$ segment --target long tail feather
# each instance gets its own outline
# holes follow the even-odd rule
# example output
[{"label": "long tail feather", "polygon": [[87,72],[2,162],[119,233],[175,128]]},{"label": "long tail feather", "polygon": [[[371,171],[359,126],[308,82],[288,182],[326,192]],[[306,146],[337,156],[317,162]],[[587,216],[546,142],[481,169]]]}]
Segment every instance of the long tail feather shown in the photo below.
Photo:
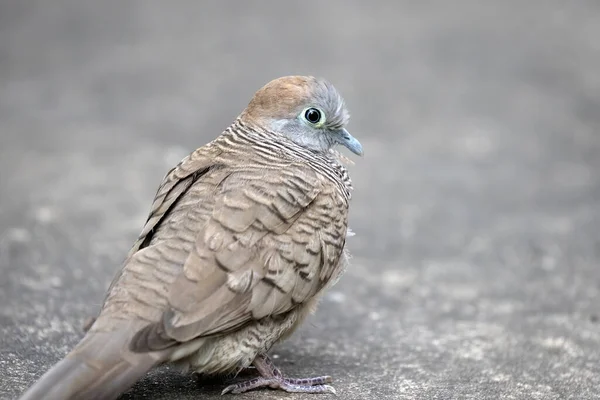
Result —
[{"label": "long tail feather", "polygon": [[74,350],[42,376],[33,386],[24,393],[20,400],[39,400],[43,399],[54,400],[107,400],[114,399],[129,388],[148,371],[160,362],[160,358],[157,354],[145,353],[131,353],[128,348],[131,337],[131,329],[121,331],[101,332],[91,332],[87,334]]}]

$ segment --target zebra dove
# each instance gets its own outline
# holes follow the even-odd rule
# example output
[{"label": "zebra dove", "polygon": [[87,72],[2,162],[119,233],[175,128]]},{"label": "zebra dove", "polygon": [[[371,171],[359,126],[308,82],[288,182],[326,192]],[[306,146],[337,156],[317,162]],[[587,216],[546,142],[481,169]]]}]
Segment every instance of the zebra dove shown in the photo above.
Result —
[{"label": "zebra dove", "polygon": [[172,363],[204,375],[235,374],[253,364],[260,377],[226,387],[222,393],[239,393],[263,387],[303,393],[335,393],[329,376],[301,379],[284,377],[266,354],[273,344],[288,337],[315,308],[320,295],[339,278],[347,263],[345,243],[351,182],[333,147],[341,144],[357,155],[362,155],[362,145],[345,130],[349,117],[341,97],[329,82],[311,77],[291,76],[272,81],[259,90],[239,117],[215,140],[191,153],[166,175],[158,190],[145,226],[109,288],[101,310],[78,345],[24,394],[22,399],[114,399],[129,388],[148,371],[159,364]]}]

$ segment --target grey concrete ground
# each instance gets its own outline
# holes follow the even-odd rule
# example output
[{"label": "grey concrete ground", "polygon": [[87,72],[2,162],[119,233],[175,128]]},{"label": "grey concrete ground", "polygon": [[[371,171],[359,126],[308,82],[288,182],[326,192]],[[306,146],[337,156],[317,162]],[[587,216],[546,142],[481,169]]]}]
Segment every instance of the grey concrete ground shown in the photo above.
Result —
[{"label": "grey concrete ground", "polygon": [[[596,1],[345,1],[255,2],[144,1],[112,2],[3,0],[0,11],[0,397],[12,400],[79,341],[84,318],[96,312],[107,286],[140,229],[157,186],[166,170],[190,151],[217,136],[243,108],[255,90],[277,75],[311,74],[329,78],[345,96],[353,116],[349,129],[362,141],[367,155],[350,168],[356,187],[351,213],[353,265],[325,298],[317,314],[292,339],[273,350],[280,365],[289,375],[332,374],[341,399],[591,399],[600,397],[600,4]],[[123,398],[170,399],[217,399],[224,382],[198,382],[165,367],[150,374]],[[247,399],[306,399],[315,397],[260,390],[240,397]]]}]

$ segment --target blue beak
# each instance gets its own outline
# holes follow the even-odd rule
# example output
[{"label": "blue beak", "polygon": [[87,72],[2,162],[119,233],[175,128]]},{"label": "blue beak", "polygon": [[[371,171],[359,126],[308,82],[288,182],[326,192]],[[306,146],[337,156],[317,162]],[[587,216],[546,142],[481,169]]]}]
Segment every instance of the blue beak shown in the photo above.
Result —
[{"label": "blue beak", "polygon": [[354,138],[345,128],[339,131],[339,143],[344,146],[348,148],[352,152],[360,156],[364,155],[362,146],[360,142],[355,138]]}]

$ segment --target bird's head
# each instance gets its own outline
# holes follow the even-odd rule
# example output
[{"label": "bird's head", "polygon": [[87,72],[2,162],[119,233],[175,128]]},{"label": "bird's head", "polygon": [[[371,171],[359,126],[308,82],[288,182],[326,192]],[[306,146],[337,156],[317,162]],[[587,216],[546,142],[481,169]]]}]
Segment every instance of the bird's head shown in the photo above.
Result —
[{"label": "bird's head", "polygon": [[357,155],[363,155],[362,144],[347,131],[345,127],[349,119],[349,115],[342,98],[334,87],[327,81],[313,77],[295,76],[289,76],[273,80],[258,90],[241,116],[243,120],[256,124],[268,130],[283,134],[296,143],[312,150],[326,152],[334,146],[339,144],[344,146]]}]

